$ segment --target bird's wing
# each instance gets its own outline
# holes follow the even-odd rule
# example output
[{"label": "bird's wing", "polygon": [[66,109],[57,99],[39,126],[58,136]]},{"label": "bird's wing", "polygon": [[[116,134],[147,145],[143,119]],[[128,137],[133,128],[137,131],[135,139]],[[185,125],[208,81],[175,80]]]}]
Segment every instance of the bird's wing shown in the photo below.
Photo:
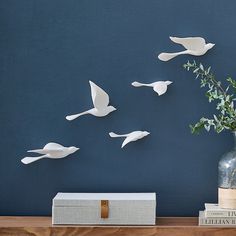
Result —
[{"label": "bird's wing", "polygon": [[107,93],[102,89],[94,83],[91,81],[89,81],[91,89],[91,94],[93,103],[95,108],[99,109],[103,109],[108,106],[109,102],[109,97]]},{"label": "bird's wing", "polygon": [[166,94],[167,89],[167,85],[163,82],[164,83],[159,83],[157,82],[153,88],[156,93],[158,93],[159,96],[164,94],[165,92]]},{"label": "bird's wing", "polygon": [[62,149],[65,147],[57,143],[51,142],[47,144],[46,144],[43,149],[54,150]]},{"label": "bird's wing", "polygon": [[48,155],[41,155],[43,156],[35,157],[26,157],[21,160],[22,163],[25,164],[29,164],[36,161],[46,157],[48,157]]},{"label": "bird's wing", "polygon": [[114,133],[115,132],[111,132],[110,131],[109,136],[113,138],[118,137],[126,137],[130,134],[122,134],[122,135]]},{"label": "bird's wing", "polygon": [[27,152],[32,152],[42,154],[55,153],[60,152],[64,150],[64,147],[61,145],[60,144],[51,142],[51,143],[46,144],[43,149],[28,150]]},{"label": "bird's wing", "polygon": [[135,141],[137,139],[135,135],[131,135],[127,137],[122,144],[122,148],[130,142]]},{"label": "bird's wing", "polygon": [[171,40],[176,43],[179,44],[183,45],[187,50],[197,51],[200,50],[204,49],[206,43],[204,38],[200,37],[192,37],[182,38],[174,37],[170,37]]},{"label": "bird's wing", "polygon": [[49,152],[47,150],[43,149],[36,149],[34,150],[28,150],[27,152],[39,153],[40,154],[46,154]]},{"label": "bird's wing", "polygon": [[42,154],[50,154],[48,153],[54,154],[59,153],[64,150],[62,148],[58,149],[60,148],[54,149],[50,149],[52,148],[48,149],[41,149],[29,150],[26,152],[30,152]]}]

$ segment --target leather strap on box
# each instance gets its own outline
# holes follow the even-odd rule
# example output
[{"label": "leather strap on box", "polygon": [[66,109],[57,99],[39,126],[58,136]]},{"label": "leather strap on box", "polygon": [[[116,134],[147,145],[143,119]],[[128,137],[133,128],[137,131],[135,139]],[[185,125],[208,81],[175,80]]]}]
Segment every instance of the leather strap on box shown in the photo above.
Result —
[{"label": "leather strap on box", "polygon": [[101,200],[101,218],[103,218],[104,219],[109,217],[109,201],[107,200]]}]

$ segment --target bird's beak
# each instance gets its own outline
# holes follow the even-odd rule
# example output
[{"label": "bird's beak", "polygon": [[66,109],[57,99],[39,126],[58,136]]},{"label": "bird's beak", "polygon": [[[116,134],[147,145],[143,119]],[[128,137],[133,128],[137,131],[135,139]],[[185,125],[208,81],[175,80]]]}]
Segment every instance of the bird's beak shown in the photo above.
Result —
[{"label": "bird's beak", "polygon": [[211,43],[211,47],[212,49],[215,45],[216,44]]},{"label": "bird's beak", "polygon": [[166,84],[169,85],[173,83],[172,81],[166,81]]},{"label": "bird's beak", "polygon": [[73,153],[79,150],[81,148],[73,147],[73,149],[71,149],[72,153]]}]

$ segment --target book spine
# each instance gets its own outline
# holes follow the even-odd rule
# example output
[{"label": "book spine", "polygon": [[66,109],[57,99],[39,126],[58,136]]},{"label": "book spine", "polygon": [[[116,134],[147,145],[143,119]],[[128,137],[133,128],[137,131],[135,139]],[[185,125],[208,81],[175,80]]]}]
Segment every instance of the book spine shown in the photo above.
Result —
[{"label": "book spine", "polygon": [[236,218],[218,218],[220,219],[214,218],[201,218],[200,216],[199,221],[199,226],[236,226]]},{"label": "book spine", "polygon": [[225,210],[227,211],[205,211],[205,217],[230,217],[228,218],[235,217],[236,219],[236,211],[229,211]]}]

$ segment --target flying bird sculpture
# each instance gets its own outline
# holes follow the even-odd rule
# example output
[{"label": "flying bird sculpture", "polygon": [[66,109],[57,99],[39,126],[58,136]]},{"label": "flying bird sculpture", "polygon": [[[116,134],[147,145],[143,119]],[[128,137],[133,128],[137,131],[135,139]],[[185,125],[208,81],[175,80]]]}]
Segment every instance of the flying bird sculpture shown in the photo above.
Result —
[{"label": "flying bird sculpture", "polygon": [[113,132],[111,132],[109,133],[110,137],[114,138],[121,137],[125,137],[125,139],[123,143],[122,144],[121,148],[122,148],[129,143],[141,139],[150,134],[149,132],[145,131],[133,131],[133,132],[126,134],[120,135]]},{"label": "flying bird sculpture", "polygon": [[170,38],[174,43],[181,44],[186,50],[180,52],[172,53],[165,53],[165,52],[158,55],[158,58],[163,61],[168,61],[179,55],[187,54],[191,55],[198,56],[204,55],[207,51],[213,47],[214,47],[215,44],[211,43],[206,43],[204,38],[200,37],[190,37],[182,38],[174,37],[170,37]]},{"label": "flying bird sculpture", "polygon": [[94,107],[94,108],[88,110],[84,112],[73,115],[66,116],[66,119],[70,121],[75,119],[83,115],[90,114],[98,117],[102,117],[107,115],[111,112],[116,110],[116,108],[112,106],[109,106],[109,97],[107,93],[102,89],[94,83],[91,81],[89,81],[91,89],[91,94]]},{"label": "flying bird sculpture", "polygon": [[160,96],[166,93],[167,89],[167,86],[171,84],[172,83],[174,82],[170,81],[159,81],[147,84],[143,83],[140,83],[136,81],[131,84],[135,87],[140,87],[144,86],[148,87],[152,87],[155,92]]},{"label": "flying bird sculpture", "polygon": [[21,160],[21,162],[25,164],[29,164],[33,162],[37,161],[44,158],[57,159],[63,158],[79,150],[79,148],[73,146],[69,147],[65,147],[57,143],[54,143],[53,142],[46,144],[43,148],[43,149],[30,150],[27,152],[34,153],[43,154],[43,155],[36,157],[26,157]]}]

